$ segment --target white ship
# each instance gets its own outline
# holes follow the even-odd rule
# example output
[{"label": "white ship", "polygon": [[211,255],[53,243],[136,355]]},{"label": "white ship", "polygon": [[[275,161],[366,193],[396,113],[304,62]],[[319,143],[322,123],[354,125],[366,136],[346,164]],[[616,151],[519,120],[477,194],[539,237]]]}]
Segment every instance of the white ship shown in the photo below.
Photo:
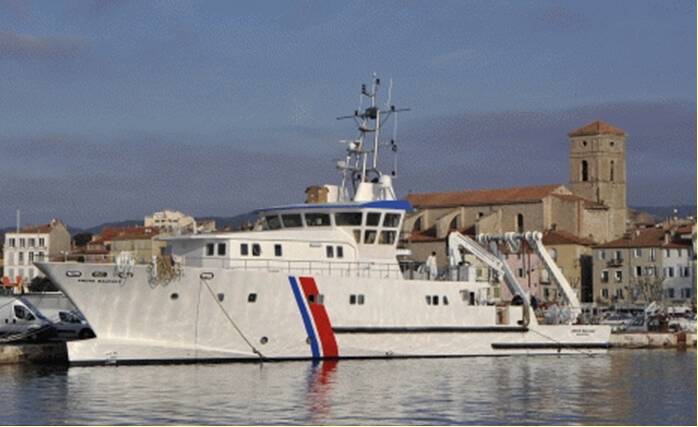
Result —
[{"label": "white ship", "polygon": [[[122,253],[114,263],[45,262],[36,264],[65,294],[91,323],[97,338],[67,343],[70,362],[76,364],[248,360],[477,356],[528,354],[574,354],[603,352],[608,347],[610,327],[567,324],[539,325],[526,296],[504,264],[491,252],[503,239],[514,245],[524,238],[535,244],[541,240],[535,235],[481,236],[480,244],[455,232],[449,238],[452,267],[458,268],[458,249],[465,247],[502,275],[513,294],[522,296],[523,305],[495,305],[489,283],[458,279],[469,275],[452,273],[434,280],[416,279],[413,269],[401,269],[399,258],[410,251],[398,248],[401,226],[411,204],[394,196],[392,175],[379,171],[379,150],[395,151],[395,141],[382,142],[379,131],[389,118],[395,118],[400,110],[388,104],[384,109],[377,104],[376,93],[381,82],[376,78],[369,87],[362,86],[362,98],[369,102],[349,117],[357,122],[360,137],[347,142],[346,159],[336,163],[343,175],[339,186],[326,186],[326,201],[260,209],[257,225],[250,231],[187,235],[167,237],[167,253],[144,265],[134,263],[128,253]],[[570,288],[566,290],[571,308],[579,304]],[[551,260],[550,272],[564,279]]]}]

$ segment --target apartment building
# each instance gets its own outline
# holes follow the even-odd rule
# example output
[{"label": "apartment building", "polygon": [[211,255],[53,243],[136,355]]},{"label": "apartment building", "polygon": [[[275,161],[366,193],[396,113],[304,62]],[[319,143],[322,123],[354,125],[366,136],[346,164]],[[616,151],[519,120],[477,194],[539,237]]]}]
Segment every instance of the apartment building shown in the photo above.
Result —
[{"label": "apartment building", "polygon": [[4,275],[3,282],[10,283],[21,283],[24,287],[34,278],[41,275],[40,271],[33,265],[34,261],[41,261],[62,256],[70,251],[70,234],[62,221],[53,218],[49,224],[23,227],[18,231],[6,233],[4,244]]},{"label": "apartment building", "polygon": [[595,246],[593,250],[593,279],[594,301],[603,304],[633,305],[644,304],[654,299],[671,304],[677,304],[695,302],[694,265],[692,260],[695,256],[694,249],[690,242],[686,242],[676,228],[659,228],[638,229],[626,234],[623,238],[603,244]]}]

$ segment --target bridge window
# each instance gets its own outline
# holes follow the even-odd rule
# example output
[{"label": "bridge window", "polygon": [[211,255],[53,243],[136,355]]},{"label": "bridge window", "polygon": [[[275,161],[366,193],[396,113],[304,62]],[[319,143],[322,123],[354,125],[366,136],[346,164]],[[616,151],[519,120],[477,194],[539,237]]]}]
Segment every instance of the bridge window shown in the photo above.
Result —
[{"label": "bridge window", "polygon": [[226,254],[226,243],[218,243],[217,246],[217,254],[220,256],[225,256]]},{"label": "bridge window", "polygon": [[215,252],[215,244],[213,243],[207,243],[206,246],[206,256],[214,256]]},{"label": "bridge window", "polygon": [[306,213],[305,216],[306,224],[311,227],[316,226],[331,226],[329,214],[323,213]]},{"label": "bridge window", "polygon": [[585,160],[584,159],[581,163],[581,181],[585,181],[585,182],[589,180],[588,166],[588,162]]},{"label": "bridge window", "polygon": [[241,243],[240,246],[240,254],[241,256],[245,256],[249,255],[249,247],[247,243]]},{"label": "bridge window", "polygon": [[353,226],[361,225],[362,216],[362,212],[339,212],[335,214],[335,224],[339,226],[344,226],[348,225]]},{"label": "bridge window", "polygon": [[271,215],[265,217],[266,228],[270,230],[274,230],[282,228],[280,219],[279,219],[278,215]]},{"label": "bridge window", "polygon": [[274,250],[275,256],[280,257],[283,255],[282,249],[282,245],[280,244],[275,244],[274,246]]},{"label": "bridge window", "polygon": [[392,244],[395,242],[396,232],[391,230],[390,231],[386,230],[383,230],[380,235],[379,243],[382,244]]},{"label": "bridge window", "polygon": [[377,234],[377,230],[365,230],[364,237],[364,244],[371,244],[375,243]]},{"label": "bridge window", "polygon": [[397,228],[399,225],[401,216],[400,214],[396,214],[386,213],[383,222],[383,227],[390,227]]},{"label": "bridge window", "polygon": [[301,227],[303,226],[301,216],[300,214],[284,214],[286,215],[282,215],[282,218],[283,226],[287,228],[296,228]]},{"label": "bridge window", "polygon": [[366,223],[367,226],[378,226],[380,222],[380,219],[381,213],[372,212],[367,214]]},{"label": "bridge window", "polygon": [[361,230],[359,229],[354,229],[353,232],[353,236],[356,242],[359,243],[360,243],[361,239]]},{"label": "bridge window", "polygon": [[261,251],[261,246],[258,244],[256,243],[252,245],[252,255],[255,256],[261,256],[262,250]]}]

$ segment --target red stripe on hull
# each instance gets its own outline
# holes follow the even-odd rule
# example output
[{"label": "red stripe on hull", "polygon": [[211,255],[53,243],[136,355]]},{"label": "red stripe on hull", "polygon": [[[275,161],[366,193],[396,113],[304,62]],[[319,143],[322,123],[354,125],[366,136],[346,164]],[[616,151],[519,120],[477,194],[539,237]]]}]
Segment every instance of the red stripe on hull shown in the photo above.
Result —
[{"label": "red stripe on hull", "polygon": [[[308,304],[312,316],[319,336],[323,352],[323,356],[330,358],[339,356],[338,348],[333,330],[326,310],[323,304],[319,304],[316,302]],[[319,294],[314,278],[310,277],[299,277],[302,289],[306,299],[312,294],[316,296]]]}]

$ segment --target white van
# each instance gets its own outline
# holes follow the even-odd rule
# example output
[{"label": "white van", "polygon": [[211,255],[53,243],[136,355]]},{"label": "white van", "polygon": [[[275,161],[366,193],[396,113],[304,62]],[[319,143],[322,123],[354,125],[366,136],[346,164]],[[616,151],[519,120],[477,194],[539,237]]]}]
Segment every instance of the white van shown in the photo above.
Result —
[{"label": "white van", "polygon": [[0,342],[27,341],[35,341],[44,340],[55,336],[56,330],[52,322],[48,319],[30,302],[26,299],[21,297],[4,297],[0,296],[0,338]]}]

